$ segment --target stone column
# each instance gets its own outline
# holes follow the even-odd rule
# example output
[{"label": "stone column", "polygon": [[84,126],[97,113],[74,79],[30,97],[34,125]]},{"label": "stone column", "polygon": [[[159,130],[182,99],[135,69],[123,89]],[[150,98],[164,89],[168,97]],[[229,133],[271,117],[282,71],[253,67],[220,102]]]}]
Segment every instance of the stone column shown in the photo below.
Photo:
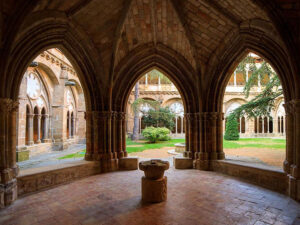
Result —
[{"label": "stone column", "polygon": [[118,127],[117,126],[117,112],[112,112],[111,125],[111,138],[112,142],[111,145],[111,149],[113,156],[114,159],[118,158],[118,148],[117,143],[118,139],[117,132]]},{"label": "stone column", "polygon": [[71,121],[72,121],[71,117],[71,113],[70,111],[69,116],[68,121],[67,121],[69,125],[69,135],[70,136],[66,137],[70,139],[72,136],[72,125]]},{"label": "stone column", "polygon": [[37,139],[36,143],[38,144],[41,143],[41,131],[40,133],[41,127],[41,115],[39,114],[34,115],[37,117]]},{"label": "stone column", "polygon": [[125,119],[124,113],[120,112],[117,112],[116,117],[116,146],[117,154],[118,158],[122,158],[124,157],[124,153],[123,151],[126,147],[125,145],[123,148],[123,138],[124,138],[122,134],[122,124]]},{"label": "stone column", "polygon": [[181,134],[183,134],[183,117],[181,115],[180,119],[181,117]]},{"label": "stone column", "polygon": [[127,157],[128,153],[127,155],[126,146],[126,113],[124,112],[122,112],[122,145],[124,156],[125,157]]},{"label": "stone column", "polygon": [[211,164],[211,160],[224,159],[223,144],[222,126],[223,122],[223,113],[211,112],[204,112],[200,114],[200,124],[199,122],[200,130],[200,135],[199,140],[201,145],[200,150],[199,156],[195,163],[195,168],[202,170],[210,170]]},{"label": "stone column", "polygon": [[85,160],[91,161],[92,160],[93,160],[94,142],[93,137],[94,137],[93,133],[94,131],[92,127],[97,125],[93,123],[93,112],[87,112],[85,113],[86,125],[86,149]]},{"label": "stone column", "polygon": [[26,126],[26,129],[28,129],[28,141],[26,144],[28,145],[32,145],[34,144],[33,137],[33,120],[34,114],[28,114],[27,116],[28,124],[28,128]]},{"label": "stone column", "polygon": [[237,86],[236,77],[236,71],[234,71],[234,86]]},{"label": "stone column", "polygon": [[187,113],[185,114],[186,120],[186,150],[183,154],[183,156],[188,158],[192,158],[194,157],[192,151],[193,146],[192,145],[192,134],[193,136],[192,129],[192,117],[191,113]]},{"label": "stone column", "polygon": [[[296,99],[289,102],[288,104],[291,104],[293,109],[293,119],[289,118],[289,126],[288,130],[290,136],[291,131],[293,133],[292,137],[289,136],[288,139],[293,138],[293,140],[287,140],[287,155],[289,161],[290,156],[290,152],[293,151],[292,164],[290,168],[289,185],[289,195],[293,198],[299,201],[300,199],[300,100]],[[290,124],[291,121],[293,121],[293,124]],[[290,143],[290,141],[293,141],[293,144]],[[290,112],[288,116],[291,116]],[[292,147],[292,149],[289,148]],[[289,163],[291,162],[286,162]]]},{"label": "stone column", "polygon": [[110,111],[93,111],[93,119],[92,124],[94,129],[92,135],[93,135],[92,139],[93,143],[93,152],[92,156],[93,160],[98,161],[100,161],[102,171],[105,172],[112,171],[117,169],[117,163],[114,158],[111,147],[112,141],[111,137],[112,133],[112,128],[111,124],[112,120],[112,114],[114,114]]},{"label": "stone column", "polygon": [[44,131],[43,142],[47,142],[51,141],[49,139],[49,125],[48,127],[49,121],[49,115],[45,114],[47,115],[44,115]]},{"label": "stone column", "polygon": [[216,131],[217,139],[217,158],[218,160],[222,160],[225,159],[225,154],[223,150],[223,127],[222,127],[224,119],[224,113],[218,113],[217,116],[217,133]]},{"label": "stone column", "polygon": [[[286,158],[283,164],[283,168],[286,173],[289,174],[290,172],[290,168],[293,163],[293,152],[294,136],[294,132],[293,128],[294,124],[293,107],[293,104],[290,102],[285,104],[284,104],[286,115],[286,128],[287,126],[286,135]],[[277,118],[276,120],[276,127],[278,131],[278,129]]]},{"label": "stone column", "polygon": [[176,123],[175,124],[175,136],[177,134],[177,130],[178,124],[177,125],[178,121],[178,117],[176,115],[175,119]]},{"label": "stone column", "polygon": [[5,98],[0,98],[0,208],[4,207],[10,204],[17,199],[17,182],[16,178],[18,174],[18,167],[16,164],[16,117],[19,103],[11,99]]},{"label": "stone column", "polygon": [[72,128],[72,133],[71,134],[73,138],[74,138],[76,131],[75,133],[76,129],[76,118],[73,117],[73,119],[71,118],[72,121],[71,122],[72,127],[71,125]]}]

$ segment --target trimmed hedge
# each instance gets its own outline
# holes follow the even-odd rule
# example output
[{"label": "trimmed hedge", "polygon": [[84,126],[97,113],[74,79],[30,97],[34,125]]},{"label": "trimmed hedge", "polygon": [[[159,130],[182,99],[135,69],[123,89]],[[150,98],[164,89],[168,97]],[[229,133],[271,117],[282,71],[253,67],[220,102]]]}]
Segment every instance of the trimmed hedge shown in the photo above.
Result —
[{"label": "trimmed hedge", "polygon": [[151,127],[147,127],[142,131],[142,135],[148,140],[150,141],[148,142],[154,143],[158,141],[166,141],[170,140],[170,135],[169,137],[170,131],[170,130],[164,127],[157,127],[159,128]]}]

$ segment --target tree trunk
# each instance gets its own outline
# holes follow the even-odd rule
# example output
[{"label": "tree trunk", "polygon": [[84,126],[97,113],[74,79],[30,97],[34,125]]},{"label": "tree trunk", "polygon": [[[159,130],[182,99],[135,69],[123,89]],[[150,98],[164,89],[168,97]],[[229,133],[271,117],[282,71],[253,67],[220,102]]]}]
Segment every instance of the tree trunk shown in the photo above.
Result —
[{"label": "tree trunk", "polygon": [[[133,131],[132,140],[138,140],[139,138],[139,111],[137,110],[135,110],[134,115],[134,122]],[[139,96],[139,82],[137,82],[135,86],[135,92],[134,99],[137,100]]]}]

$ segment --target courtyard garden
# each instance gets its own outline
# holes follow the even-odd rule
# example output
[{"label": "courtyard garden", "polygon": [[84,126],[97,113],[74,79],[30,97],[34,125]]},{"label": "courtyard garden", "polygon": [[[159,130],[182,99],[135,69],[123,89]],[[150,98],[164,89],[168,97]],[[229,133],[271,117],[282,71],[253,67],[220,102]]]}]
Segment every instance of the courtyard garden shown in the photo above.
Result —
[{"label": "courtyard garden", "polygon": [[[241,138],[235,141],[231,141],[223,140],[224,151],[227,158],[241,160],[247,159],[251,162],[262,163],[270,166],[281,167],[284,160],[285,154],[286,139],[262,138]],[[145,140],[132,141],[131,139],[127,139],[127,145],[126,149],[130,156],[136,156],[144,158],[160,158],[171,157],[172,155],[168,153],[169,150],[174,149],[174,145],[177,143],[184,143],[186,139],[171,139],[167,141],[159,141],[155,143],[150,143]],[[69,154],[57,159],[64,159],[77,158],[84,157],[85,150],[70,154]]]}]

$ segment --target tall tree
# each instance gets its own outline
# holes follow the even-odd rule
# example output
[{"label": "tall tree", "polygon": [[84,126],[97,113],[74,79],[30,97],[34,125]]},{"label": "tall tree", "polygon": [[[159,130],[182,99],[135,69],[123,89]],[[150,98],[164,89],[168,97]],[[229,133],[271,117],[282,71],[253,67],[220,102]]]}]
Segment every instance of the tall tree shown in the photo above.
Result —
[{"label": "tall tree", "polygon": [[245,82],[244,91],[245,97],[248,98],[251,90],[254,86],[257,86],[259,81],[261,82],[261,92],[256,96],[248,102],[242,105],[233,111],[236,117],[245,116],[252,118],[262,116],[269,116],[271,109],[274,105],[275,99],[282,95],[283,91],[281,85],[280,79],[270,65],[265,61],[261,59],[258,63],[255,58],[250,55],[248,55],[238,66],[236,71],[243,74],[245,79],[246,75],[246,70],[248,70],[250,74],[246,83]]},{"label": "tall tree", "polygon": [[[134,110],[134,122],[133,131],[132,140],[138,140],[139,138],[139,114],[138,110]],[[139,81],[138,81],[135,86],[135,92],[134,97],[135,101],[137,101],[139,97]]]}]

